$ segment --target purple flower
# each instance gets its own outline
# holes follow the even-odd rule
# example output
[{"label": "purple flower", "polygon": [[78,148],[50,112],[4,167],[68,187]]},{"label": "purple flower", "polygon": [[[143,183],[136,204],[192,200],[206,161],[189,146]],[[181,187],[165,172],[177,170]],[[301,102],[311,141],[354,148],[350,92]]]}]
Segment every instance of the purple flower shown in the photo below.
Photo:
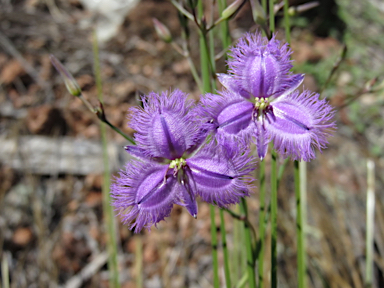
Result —
[{"label": "purple flower", "polygon": [[247,99],[277,97],[294,91],[302,82],[304,78],[304,74],[293,74],[289,71],[292,67],[290,58],[291,52],[287,43],[283,45],[273,37],[270,41],[259,33],[255,34],[246,33],[244,37],[240,39],[237,45],[231,49],[230,58],[228,62],[229,70],[230,75],[224,74],[218,75],[220,81],[227,89],[237,93]]},{"label": "purple flower", "polygon": [[301,93],[293,91],[301,84],[304,76],[291,74],[289,70],[292,66],[289,57],[291,52],[286,44],[282,46],[274,37],[270,41],[258,34],[254,35],[247,34],[232,50],[232,59],[228,62],[230,74],[218,74],[219,79],[226,89],[220,93],[221,95],[208,94],[202,97],[202,103],[203,107],[200,111],[205,120],[207,128],[214,132],[216,141],[220,144],[228,143],[234,143],[241,139],[248,141],[253,138],[256,142],[259,158],[263,159],[266,155],[269,141],[274,141],[274,148],[284,157],[292,156],[292,159],[308,161],[315,158],[314,148],[323,149],[328,143],[326,139],[335,127],[332,108],[325,100],[319,100],[319,95],[308,91]]},{"label": "purple flower", "polygon": [[222,207],[239,202],[241,197],[247,196],[250,192],[252,179],[249,174],[254,168],[254,159],[250,158],[248,149],[240,146],[238,150],[230,149],[226,146],[214,147],[210,145],[204,145],[205,135],[201,123],[192,110],[200,107],[193,107],[193,102],[187,100],[187,95],[177,90],[169,94],[165,92],[160,95],[153,93],[143,97],[144,109],[138,108],[131,109],[130,120],[131,127],[137,130],[135,139],[138,146],[127,146],[126,150],[133,158],[120,173],[111,188],[111,194],[114,199],[113,204],[121,216],[124,223],[130,223],[130,227],[137,233],[144,227],[148,229],[169,215],[175,203],[184,206],[194,218],[198,215],[196,199],[199,195],[204,201]]}]

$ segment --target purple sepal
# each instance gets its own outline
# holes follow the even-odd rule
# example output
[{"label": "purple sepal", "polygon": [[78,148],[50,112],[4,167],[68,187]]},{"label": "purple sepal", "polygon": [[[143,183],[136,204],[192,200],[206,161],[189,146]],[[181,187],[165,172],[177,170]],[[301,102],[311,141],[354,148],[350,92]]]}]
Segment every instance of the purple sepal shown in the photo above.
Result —
[{"label": "purple sepal", "polygon": [[274,141],[274,147],[283,158],[290,157],[294,160],[301,160],[308,161],[315,158],[315,153],[314,148],[321,150],[325,148],[328,142],[327,138],[336,127],[335,122],[332,120],[334,112],[326,100],[319,100],[319,94],[313,93],[309,91],[305,91],[301,94],[297,91],[293,93],[277,99],[271,104],[273,107],[273,117],[268,117],[268,121],[264,122],[265,128],[269,135],[270,139]]},{"label": "purple sepal", "polygon": [[257,121],[255,122],[256,126],[256,139],[255,139],[257,150],[258,156],[261,162],[264,159],[267,153],[268,149],[268,145],[270,141],[267,137],[265,129],[263,125],[260,121]]},{"label": "purple sepal", "polygon": [[182,199],[182,203],[177,203],[185,207],[192,217],[197,218],[198,208],[196,200],[196,194],[197,188],[190,169],[187,165],[184,170],[177,186],[178,190],[179,188],[180,198]]}]

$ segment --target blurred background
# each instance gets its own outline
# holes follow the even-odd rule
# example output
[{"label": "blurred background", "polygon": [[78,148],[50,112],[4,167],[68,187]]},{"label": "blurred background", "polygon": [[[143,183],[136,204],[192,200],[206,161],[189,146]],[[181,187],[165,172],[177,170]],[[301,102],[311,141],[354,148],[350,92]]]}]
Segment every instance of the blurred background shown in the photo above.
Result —
[{"label": "blurred background", "polygon": [[[96,107],[97,99],[93,69],[92,32],[96,27],[100,45],[100,56],[106,114],[109,121],[130,135],[134,132],[127,126],[126,109],[138,103],[137,94],[179,88],[198,100],[200,92],[189,70],[188,61],[156,36],[152,21],[154,16],[170,29],[175,42],[181,43],[180,26],[176,10],[169,1],[140,0],[0,0],[0,256],[3,268],[0,277],[10,281],[10,287],[108,287],[108,276],[101,192],[103,166],[98,119],[77,99],[68,93],[61,79],[50,63],[49,54],[55,55],[76,78],[88,100]],[[308,164],[307,250],[308,258],[308,287],[364,287],[367,177],[367,159],[375,162],[375,176],[374,287],[384,287],[384,180],[383,176],[384,160],[384,3],[379,0],[321,0],[318,7],[291,17],[294,72],[307,74],[303,87],[323,94],[335,108],[338,130],[330,140],[329,148]],[[171,217],[148,232],[136,235],[118,222],[118,258],[122,287],[212,287],[212,273],[209,210],[207,203],[200,203],[198,219],[193,219],[184,208],[174,207]],[[278,236],[279,287],[297,287],[296,266],[295,202],[293,184],[293,164],[289,161],[279,189]],[[226,228],[229,249],[232,256],[231,271],[233,279],[241,279],[246,263],[242,260],[242,235],[235,220],[226,214]],[[231,36],[234,41],[248,31],[257,31],[248,0],[230,24]],[[123,147],[128,144],[124,138],[108,129],[111,171],[116,174],[127,160]],[[251,222],[258,227],[258,189],[248,200]],[[192,59],[198,63],[198,36],[192,22],[190,42]],[[285,38],[282,15],[278,14],[276,20],[279,40]],[[225,60],[218,59],[218,72],[225,72]],[[309,1],[292,0],[289,5],[296,7]],[[204,1],[209,19],[212,1]],[[266,252],[264,268],[267,274],[270,261]],[[347,48],[346,55],[341,57],[345,44]],[[217,216],[217,227],[220,234],[220,222]],[[220,276],[224,284],[224,274],[221,269]],[[5,267],[9,267],[9,275],[5,275]],[[222,44],[218,40],[217,53]],[[264,282],[269,288],[269,278]],[[222,249],[218,259],[222,261]]]}]

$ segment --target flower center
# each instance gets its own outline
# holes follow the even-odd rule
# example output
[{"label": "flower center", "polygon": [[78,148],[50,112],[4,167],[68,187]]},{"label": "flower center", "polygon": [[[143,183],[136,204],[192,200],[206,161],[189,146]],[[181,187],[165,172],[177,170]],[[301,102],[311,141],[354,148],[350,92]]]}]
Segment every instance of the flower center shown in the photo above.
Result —
[{"label": "flower center", "polygon": [[255,97],[255,109],[256,109],[261,112],[268,107],[270,103],[269,102],[268,98],[263,98]]},{"label": "flower center", "polygon": [[170,169],[174,169],[174,173],[173,171],[174,176],[176,176],[177,172],[185,166],[186,166],[187,163],[185,159],[181,158],[177,158],[179,159],[172,160],[169,166]]},{"label": "flower center", "polygon": [[273,111],[272,107],[268,98],[259,97],[255,97],[254,112],[252,116],[253,119],[263,121],[264,117],[268,117],[267,116],[268,113]]}]

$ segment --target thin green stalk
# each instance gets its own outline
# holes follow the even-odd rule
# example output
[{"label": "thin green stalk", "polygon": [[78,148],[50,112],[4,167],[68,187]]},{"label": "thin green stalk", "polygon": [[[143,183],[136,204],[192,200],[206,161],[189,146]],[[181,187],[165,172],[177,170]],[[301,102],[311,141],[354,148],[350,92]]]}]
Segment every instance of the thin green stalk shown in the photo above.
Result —
[{"label": "thin green stalk", "polygon": [[219,270],[218,263],[218,248],[217,231],[215,221],[215,207],[212,205],[210,205],[210,210],[211,230],[211,237],[212,255],[214,279],[214,287],[217,288],[220,286],[219,277],[219,273],[218,275]]},{"label": "thin green stalk", "polygon": [[[100,122],[100,127],[102,143],[104,172],[102,192],[103,196],[103,207],[105,222],[105,226],[107,230],[107,247],[109,255],[108,262],[108,268],[110,273],[109,282],[109,286],[115,288],[120,288],[117,255],[116,225],[113,211],[110,204],[111,200],[109,192],[110,186],[110,174],[107,147],[106,124]],[[96,80],[97,92],[100,103],[103,103],[103,98],[101,76],[101,72],[99,58],[98,44],[96,31],[94,31],[93,47],[94,67],[95,78]]]},{"label": "thin green stalk", "polygon": [[269,15],[270,21],[269,23],[271,35],[275,32],[275,23],[274,6],[274,0],[269,0]]},{"label": "thin green stalk", "polygon": [[212,32],[210,33],[208,33],[209,43],[209,47],[205,47],[209,49],[209,59],[211,75],[211,83],[212,91],[214,91],[217,89],[216,85],[216,81],[214,75],[215,75],[216,67],[215,59],[214,40],[214,36]]},{"label": "thin green stalk", "polygon": [[140,235],[136,235],[135,244],[135,262],[136,282],[136,287],[138,288],[142,288],[143,286],[143,249],[142,236]]},{"label": "thin green stalk", "polygon": [[[203,84],[203,91],[200,91],[203,93],[212,91],[211,86],[211,80],[210,61],[208,45],[206,35],[200,28],[199,32],[200,40],[200,50],[201,72]],[[214,287],[217,288],[220,286],[219,277],[218,256],[217,245],[217,233],[215,221],[215,207],[212,205],[210,205],[211,231],[212,256],[213,266],[213,277]],[[203,17],[203,5],[202,0],[199,0],[197,5],[198,15],[200,19]]]},{"label": "thin green stalk", "polygon": [[199,88],[199,90],[202,90],[203,89],[202,82],[199,76],[193,61],[190,55],[188,44],[187,35],[186,31],[183,28],[181,32],[183,40],[183,47],[184,53],[189,65],[191,73],[195,81]]},{"label": "thin green stalk", "polygon": [[278,172],[277,181],[277,188],[279,188],[280,183],[287,164],[288,164],[289,160],[289,158],[286,158],[283,163],[284,164],[280,165]]},{"label": "thin green stalk", "polygon": [[267,0],[261,0],[261,3],[263,8],[266,14],[267,12]]},{"label": "thin green stalk", "polygon": [[271,173],[271,288],[277,288],[277,210],[278,206],[277,191],[277,156],[276,151],[272,150]]},{"label": "thin green stalk", "polygon": [[296,203],[296,207],[297,213],[296,217],[297,249],[298,283],[299,288],[306,288],[306,271],[305,250],[304,237],[305,229],[305,225],[303,217],[303,212],[304,204],[302,196],[303,191],[301,190],[306,190],[301,180],[305,181],[304,177],[301,177],[300,172],[301,168],[298,161],[294,161],[294,166],[295,191]]},{"label": "thin green stalk", "polygon": [[111,124],[106,118],[103,122],[116,132],[122,136],[131,143],[131,144],[136,145],[135,141],[130,137],[128,136],[124,133],[117,127],[112,124]]},{"label": "thin green stalk", "polygon": [[[229,263],[230,263],[227,245],[225,225],[224,218],[224,213],[222,209],[220,209],[221,230],[223,250],[224,262],[224,267],[226,286],[227,288],[231,288],[231,279]],[[228,22],[229,21],[225,21],[220,24],[220,28],[223,48],[226,49],[228,48],[230,41]],[[213,59],[215,58],[214,43],[212,33],[210,33],[211,45],[211,59],[213,63],[215,63]],[[222,11],[226,8],[226,0],[219,0],[219,14],[221,15]],[[216,88],[215,78],[214,80],[213,78],[212,87]]]},{"label": "thin green stalk", "polygon": [[266,227],[265,222],[266,210],[265,212],[266,205],[265,194],[266,196],[265,181],[265,161],[261,161],[259,165],[259,196],[260,202],[259,225],[259,249],[257,257],[258,257],[258,286],[259,288],[263,287],[263,276],[264,264],[263,266],[264,260],[265,235],[265,229]]},{"label": "thin green stalk", "polygon": [[8,263],[7,254],[3,252],[2,259],[1,267],[2,277],[2,282],[3,288],[8,288],[10,287],[9,274],[9,267]]},{"label": "thin green stalk", "polygon": [[[272,149],[271,174],[271,288],[277,288],[277,209],[278,205],[277,194],[277,155],[275,151]],[[270,33],[271,37],[275,31],[274,6],[274,0],[269,0]]]},{"label": "thin green stalk", "polygon": [[221,224],[220,222],[220,227],[222,239],[222,243],[224,260],[224,269],[225,275],[226,287],[230,288],[231,286],[231,281],[229,263],[229,257],[227,243],[226,236],[226,232],[224,218],[224,211],[221,209],[219,209],[220,214],[220,218]]},{"label": "thin green stalk", "polygon": [[[222,21],[224,22],[220,23],[220,31],[222,43],[223,50],[226,51],[231,44],[231,39],[229,31],[229,26],[228,21]],[[227,6],[226,0],[220,0],[218,1],[219,7],[219,13],[221,16],[221,14]]]},{"label": "thin green stalk", "polygon": [[[248,221],[244,221],[245,239],[245,243],[247,255],[247,264],[248,278],[249,288],[256,288],[255,266],[255,260],[253,250],[251,231]],[[246,201],[243,197],[240,204],[241,212],[241,213],[245,215],[246,218],[248,218],[248,213]]]},{"label": "thin green stalk", "polygon": [[[210,71],[209,56],[207,46],[207,41],[206,36],[203,32],[203,31],[199,30],[200,44],[200,52],[201,72],[203,84],[203,90],[205,90],[201,92],[211,92],[210,77],[211,76]],[[198,17],[203,17],[203,5],[201,0],[200,0],[197,5],[198,11]]]},{"label": "thin green stalk", "polygon": [[237,285],[236,284],[236,288],[241,288],[245,287],[246,284],[248,280],[248,275],[247,271],[246,271],[239,281]]},{"label": "thin green stalk", "polygon": [[[234,221],[233,236],[234,247],[233,247],[231,255],[231,268],[233,269],[232,274],[232,279],[239,279],[243,274],[246,270],[246,259],[246,253],[245,248],[242,244],[244,237],[244,226],[242,221]],[[226,208],[226,211],[235,219],[240,219],[240,209],[239,205],[235,205],[235,212],[232,211],[228,212]],[[239,216],[238,218],[235,216]]]},{"label": "thin green stalk", "polygon": [[374,237],[374,222],[375,200],[375,169],[373,160],[369,159],[367,162],[367,199],[366,206],[367,210],[366,227],[366,260],[365,283],[365,288],[371,288],[373,283],[373,263],[374,259],[373,255]]},{"label": "thin green stalk", "polygon": [[286,40],[288,43],[291,43],[290,34],[290,23],[288,10],[289,8],[289,2],[288,0],[284,0],[284,24],[285,28]]}]

